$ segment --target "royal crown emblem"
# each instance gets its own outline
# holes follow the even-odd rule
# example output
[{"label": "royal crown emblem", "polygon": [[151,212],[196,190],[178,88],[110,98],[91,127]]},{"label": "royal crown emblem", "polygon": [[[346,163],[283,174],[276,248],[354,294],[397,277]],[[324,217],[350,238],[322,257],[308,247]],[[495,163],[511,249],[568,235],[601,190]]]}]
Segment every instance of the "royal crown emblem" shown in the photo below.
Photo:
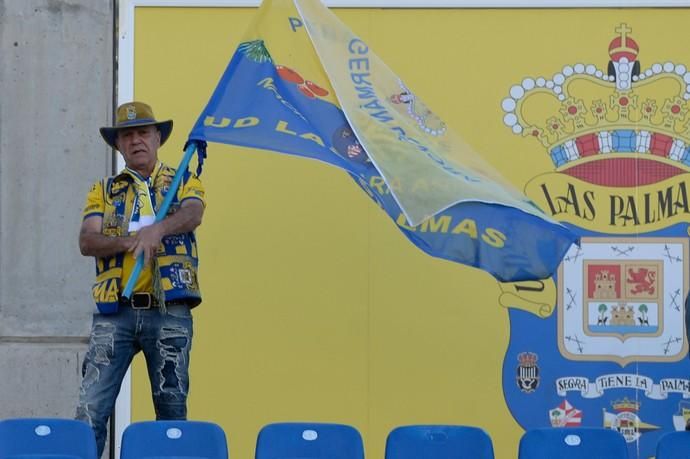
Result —
[{"label": "royal crown emblem", "polygon": [[626,397],[620,400],[616,400],[612,401],[611,405],[614,410],[618,412],[625,412],[623,411],[632,412],[638,412],[641,406],[641,402],[636,400],[631,400]]},{"label": "royal crown emblem", "polygon": [[615,153],[648,154],[655,158],[690,167],[690,118],[688,114],[690,95],[690,74],[685,65],[669,62],[656,62],[643,71],[638,57],[639,46],[631,36],[632,29],[623,23],[615,29],[619,35],[610,42],[608,50],[610,60],[606,72],[593,64],[580,63],[565,66],[551,77],[525,78],[521,83],[510,88],[510,96],[501,101],[505,114],[503,120],[513,133],[538,140],[546,148],[556,168],[569,168],[595,156]]}]

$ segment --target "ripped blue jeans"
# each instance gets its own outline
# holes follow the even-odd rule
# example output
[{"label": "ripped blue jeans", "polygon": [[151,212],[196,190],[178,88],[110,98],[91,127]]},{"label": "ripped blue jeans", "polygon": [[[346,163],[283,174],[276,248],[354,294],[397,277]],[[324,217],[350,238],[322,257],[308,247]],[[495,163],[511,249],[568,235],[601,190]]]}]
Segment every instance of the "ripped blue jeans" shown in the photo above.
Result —
[{"label": "ripped blue jeans", "polygon": [[187,413],[186,403],[189,386],[189,357],[193,333],[193,320],[189,307],[181,303],[166,306],[165,312],[157,308],[143,310],[120,306],[118,313],[111,315],[94,314],[89,345],[82,367],[82,381],[76,413],[76,418],[91,424],[96,436],[99,459],[102,454],[107,434],[107,422],[113,410],[122,381],[133,358],[140,351],[144,352],[157,420],[185,420]]}]

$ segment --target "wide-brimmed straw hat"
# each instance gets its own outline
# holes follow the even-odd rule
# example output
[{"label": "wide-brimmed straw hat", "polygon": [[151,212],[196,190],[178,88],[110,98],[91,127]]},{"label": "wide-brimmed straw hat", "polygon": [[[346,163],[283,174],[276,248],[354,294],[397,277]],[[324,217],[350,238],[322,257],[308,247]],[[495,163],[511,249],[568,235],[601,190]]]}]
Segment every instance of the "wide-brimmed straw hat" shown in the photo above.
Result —
[{"label": "wide-brimmed straw hat", "polygon": [[157,127],[161,134],[161,139],[160,144],[163,145],[170,135],[172,130],[173,124],[173,120],[157,121],[150,106],[142,102],[138,102],[134,101],[123,104],[117,108],[115,125],[112,127],[101,127],[100,132],[107,144],[116,149],[116,140],[118,131],[122,129],[140,126],[147,126],[152,125]]}]

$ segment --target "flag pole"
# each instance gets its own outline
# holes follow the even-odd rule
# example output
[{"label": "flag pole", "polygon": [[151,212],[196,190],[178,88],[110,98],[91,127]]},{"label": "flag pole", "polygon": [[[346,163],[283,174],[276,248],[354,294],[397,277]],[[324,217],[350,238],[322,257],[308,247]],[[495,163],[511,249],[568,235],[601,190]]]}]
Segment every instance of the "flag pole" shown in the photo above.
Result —
[{"label": "flag pole", "polygon": [[[197,148],[197,142],[191,140],[187,147],[174,177],[161,205],[156,214],[155,223],[161,221],[166,215],[173,198],[176,194],[183,176]],[[130,298],[135,285],[143,268],[144,260],[144,255],[142,252],[139,256],[122,293],[122,297],[126,300]]]}]

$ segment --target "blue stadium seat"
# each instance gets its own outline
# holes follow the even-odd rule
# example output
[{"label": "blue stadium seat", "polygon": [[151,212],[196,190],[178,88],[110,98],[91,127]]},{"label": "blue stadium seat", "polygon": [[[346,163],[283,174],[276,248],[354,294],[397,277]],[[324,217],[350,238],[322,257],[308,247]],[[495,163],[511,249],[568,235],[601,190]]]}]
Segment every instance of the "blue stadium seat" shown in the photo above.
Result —
[{"label": "blue stadium seat", "polygon": [[262,459],[364,459],[364,452],[362,440],[358,431],[353,427],[340,424],[306,423],[276,423],[265,426],[259,433],[257,440],[255,458]]},{"label": "blue stadium seat", "polygon": [[121,445],[121,459],[155,459],[173,458],[180,459],[185,458],[228,459],[228,450],[226,437],[222,428],[215,423],[196,421],[146,421],[131,424],[124,430]]},{"label": "blue stadium seat", "polygon": [[385,459],[494,459],[494,452],[491,438],[485,431],[477,427],[445,425],[412,425],[398,427],[391,431],[387,439],[385,453]]},{"label": "blue stadium seat", "polygon": [[628,448],[622,435],[615,430],[600,428],[546,428],[530,430],[524,433],[520,441],[518,459],[613,459],[628,459]]},{"label": "blue stadium seat", "polygon": [[96,459],[97,452],[94,432],[89,425],[81,421],[70,419],[46,418],[15,418],[0,421],[0,459],[36,459],[49,457],[53,459]]},{"label": "blue stadium seat", "polygon": [[690,456],[690,432],[686,431],[678,431],[663,435],[659,440],[657,444],[656,455],[656,459],[688,459]]}]

